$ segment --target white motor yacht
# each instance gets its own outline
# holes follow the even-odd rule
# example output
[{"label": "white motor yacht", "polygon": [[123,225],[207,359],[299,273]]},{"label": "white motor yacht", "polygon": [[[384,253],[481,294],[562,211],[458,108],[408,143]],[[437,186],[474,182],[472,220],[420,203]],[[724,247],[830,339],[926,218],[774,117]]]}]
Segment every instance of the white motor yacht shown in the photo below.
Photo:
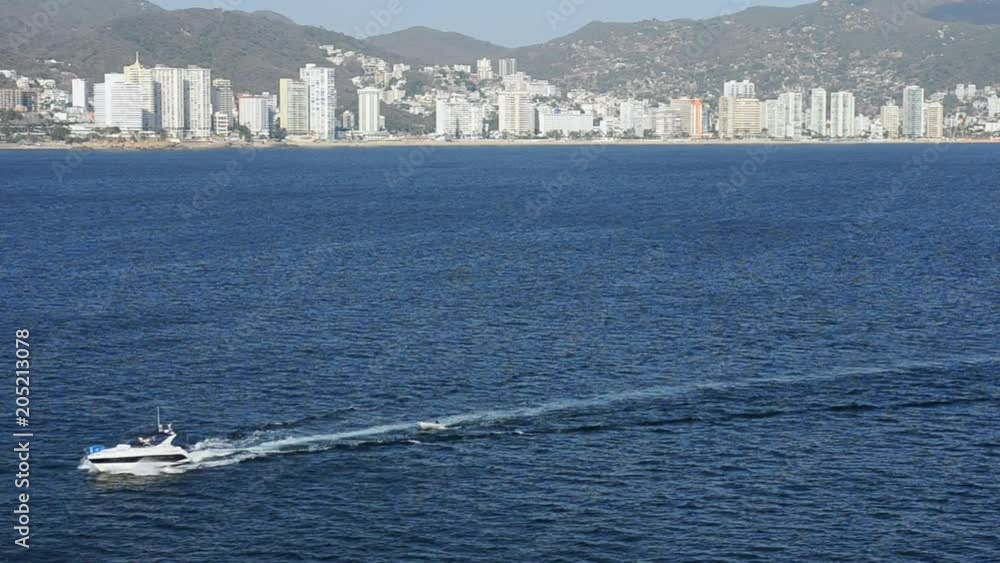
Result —
[{"label": "white motor yacht", "polygon": [[156,435],[139,437],[131,443],[109,448],[99,445],[89,446],[86,459],[96,471],[109,473],[122,472],[132,472],[178,466],[190,463],[191,459],[186,450],[173,444],[177,436],[171,424],[160,424],[158,411],[157,416],[157,431]]}]

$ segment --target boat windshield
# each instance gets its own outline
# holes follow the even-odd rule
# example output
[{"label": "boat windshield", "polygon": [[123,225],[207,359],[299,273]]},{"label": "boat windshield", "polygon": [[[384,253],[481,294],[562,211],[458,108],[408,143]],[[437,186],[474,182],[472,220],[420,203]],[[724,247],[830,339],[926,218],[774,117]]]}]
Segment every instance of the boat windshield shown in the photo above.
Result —
[{"label": "boat windshield", "polygon": [[150,436],[140,436],[130,442],[130,445],[134,447],[149,447],[161,444],[168,436],[164,434],[157,434]]}]

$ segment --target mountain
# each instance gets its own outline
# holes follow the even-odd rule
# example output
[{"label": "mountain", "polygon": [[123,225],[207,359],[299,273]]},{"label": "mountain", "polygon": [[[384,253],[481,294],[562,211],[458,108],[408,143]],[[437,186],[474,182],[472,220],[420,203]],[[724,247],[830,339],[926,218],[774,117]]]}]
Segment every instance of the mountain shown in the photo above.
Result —
[{"label": "mountain", "polygon": [[394,54],[396,59],[413,64],[428,65],[474,64],[477,59],[486,57],[493,59],[505,57],[513,50],[457,33],[441,31],[425,27],[417,26],[400,31],[368,38],[367,43],[383,51]]},{"label": "mountain", "polygon": [[991,24],[1000,24],[1000,0],[967,0],[963,2],[949,3],[933,7],[927,12],[928,16],[939,21]]},{"label": "mountain", "polygon": [[538,77],[549,78],[568,86],[659,98],[680,94],[718,95],[725,80],[749,78],[757,82],[760,95],[771,95],[783,89],[816,87],[853,90],[872,104],[881,103],[882,96],[896,94],[908,83],[919,83],[935,89],[945,89],[959,82],[994,84],[1000,77],[1000,29],[988,15],[995,13],[996,0],[919,0],[919,13],[904,12],[900,0],[825,0],[790,8],[759,7],[706,20],[645,21],[633,23],[592,23],[574,33],[546,43],[514,50],[520,68]]}]

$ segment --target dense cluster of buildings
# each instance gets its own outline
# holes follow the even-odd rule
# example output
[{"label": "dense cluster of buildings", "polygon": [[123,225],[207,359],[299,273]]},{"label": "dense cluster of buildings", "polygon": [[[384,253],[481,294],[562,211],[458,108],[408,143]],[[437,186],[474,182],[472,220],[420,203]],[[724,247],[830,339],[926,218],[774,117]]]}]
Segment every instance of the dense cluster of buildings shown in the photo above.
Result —
[{"label": "dense cluster of buildings", "polygon": [[[54,119],[85,131],[188,140],[239,135],[260,138],[291,136],[326,141],[342,138],[378,138],[388,135],[383,108],[390,105],[403,113],[433,119],[433,130],[421,134],[439,139],[526,138],[589,138],[594,137],[745,140],[768,139],[934,139],[974,135],[1000,135],[1000,98],[995,88],[960,83],[954,91],[929,94],[920,86],[907,86],[898,97],[888,96],[881,107],[863,106],[851,91],[828,91],[823,88],[783,92],[771,99],[762,99],[752,80],[728,80],[714,96],[649,99],[623,99],[610,94],[577,89],[564,92],[559,86],[519,71],[517,59],[478,59],[474,65],[436,65],[417,69],[325,44],[326,65],[306,64],[295,77],[279,79],[276,93],[236,92],[230,79],[214,77],[210,69],[196,67],[144,66],[139,59],[92,87],[79,78],[72,81],[70,92],[57,89],[55,81],[30,79],[10,70],[0,70],[0,75],[15,81],[17,88],[0,89],[0,108],[32,112],[49,111]],[[357,94],[356,107],[340,107],[336,86],[337,68],[349,61],[363,68],[363,74],[352,78]],[[944,103],[952,94],[965,110],[947,114]],[[415,73],[421,78],[419,88],[410,87]]]},{"label": "dense cluster of buildings", "polygon": [[[284,135],[309,137],[318,140],[334,140],[340,130],[335,82],[336,69],[309,63],[300,69],[298,78],[280,79],[277,93],[235,93],[230,79],[214,78],[210,69],[193,66],[181,68],[162,65],[144,67],[137,53],[135,62],[118,73],[104,74],[104,81],[93,85],[91,96],[87,80],[72,79],[70,92],[61,92],[62,96],[51,96],[31,87],[32,79],[27,79],[15,89],[0,89],[0,109],[13,109],[25,112],[50,111],[55,121],[73,124],[76,133],[140,136],[167,138],[179,140],[203,140],[215,136],[228,137],[241,132],[252,137],[269,138],[279,131]],[[365,132],[377,133],[384,127],[378,95],[375,102],[362,89],[360,113]],[[55,89],[55,81],[37,81],[47,88]],[[18,77],[15,71],[5,71],[9,77]]]}]

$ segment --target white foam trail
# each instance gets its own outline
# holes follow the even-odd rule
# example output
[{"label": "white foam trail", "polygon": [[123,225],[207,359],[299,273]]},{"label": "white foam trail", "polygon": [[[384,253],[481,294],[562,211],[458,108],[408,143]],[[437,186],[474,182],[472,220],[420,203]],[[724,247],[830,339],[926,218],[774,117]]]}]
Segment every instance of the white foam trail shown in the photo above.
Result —
[{"label": "white foam trail", "polygon": [[[582,399],[561,400],[530,407],[480,411],[435,419],[453,430],[464,426],[493,424],[516,419],[529,419],[565,411],[608,406],[627,401],[657,399],[702,390],[715,390],[741,388],[772,384],[792,384],[837,379],[848,376],[885,374],[897,369],[938,368],[954,362],[979,364],[997,362],[996,356],[973,356],[956,360],[934,361],[910,361],[888,368],[871,367],[836,369],[821,375],[772,377],[741,381],[666,385]],[[195,445],[190,452],[192,464],[163,469],[162,473],[181,473],[193,470],[225,466],[268,456],[303,451],[317,451],[341,441],[397,433],[417,433],[417,421],[403,423],[385,424],[356,430],[296,437],[253,443],[265,436],[260,432],[239,443],[218,439],[209,439]]]}]

